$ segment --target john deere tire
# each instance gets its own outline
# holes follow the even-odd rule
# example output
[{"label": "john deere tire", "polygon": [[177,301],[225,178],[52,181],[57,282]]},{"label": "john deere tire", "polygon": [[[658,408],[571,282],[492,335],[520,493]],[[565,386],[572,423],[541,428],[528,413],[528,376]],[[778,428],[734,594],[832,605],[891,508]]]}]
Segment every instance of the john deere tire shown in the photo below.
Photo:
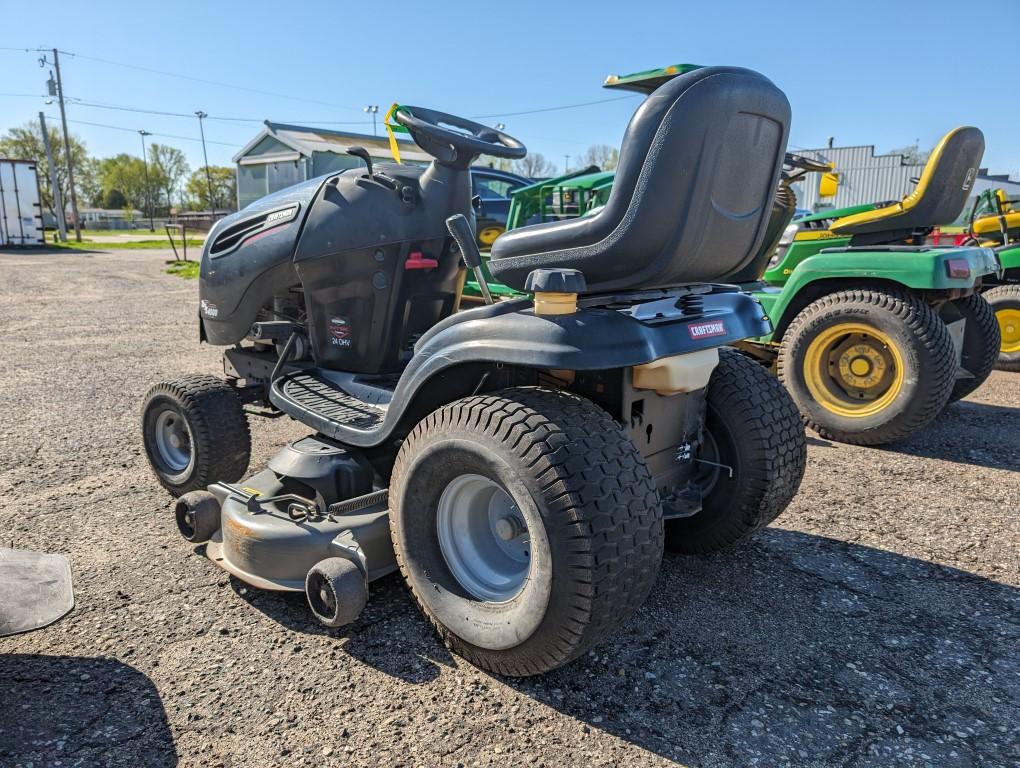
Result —
[{"label": "john deere tire", "polygon": [[806,307],[795,317],[783,337],[778,358],[778,375],[792,396],[806,424],[823,437],[841,442],[863,445],[884,444],[905,438],[931,422],[947,403],[954,384],[956,363],[954,348],[947,327],[930,307],[912,295],[891,290],[855,289],[826,295]]},{"label": "john deere tire", "polygon": [[390,485],[390,526],[398,566],[420,608],[452,650],[479,667],[504,675],[525,676],[550,671],[579,656],[623,622],[643,603],[655,581],[663,551],[662,509],[645,461],[619,425],[589,400],[562,392],[524,388],[460,399],[426,416],[412,431],[397,454]]},{"label": "john deere tire", "polygon": [[142,411],[143,442],[149,463],[160,484],[176,497],[218,481],[233,483],[242,478],[250,460],[250,432],[241,402],[232,388],[222,380],[212,375],[195,375],[154,385],[146,395]]},{"label": "john deere tire", "polygon": [[713,462],[699,464],[695,482],[702,488],[702,510],[689,517],[669,519],[665,522],[666,550],[683,554],[705,554],[734,545],[770,523],[787,507],[799,488],[806,467],[806,444],[803,423],[791,397],[779,382],[758,362],[732,349],[720,349],[720,362],[713,372],[708,386],[705,439],[696,457]]},{"label": "john deere tire", "polygon": [[978,294],[974,294],[951,302],[955,309],[965,321],[963,343],[960,367],[969,373],[970,377],[956,379],[950,398],[951,403],[963,398],[975,391],[984,383],[994,368],[999,355],[1001,334],[994,310],[985,298]]},{"label": "john deere tire", "polygon": [[983,295],[994,311],[1001,338],[999,351],[995,368],[1005,371],[1020,372],[1020,285],[1003,285],[991,289]]}]

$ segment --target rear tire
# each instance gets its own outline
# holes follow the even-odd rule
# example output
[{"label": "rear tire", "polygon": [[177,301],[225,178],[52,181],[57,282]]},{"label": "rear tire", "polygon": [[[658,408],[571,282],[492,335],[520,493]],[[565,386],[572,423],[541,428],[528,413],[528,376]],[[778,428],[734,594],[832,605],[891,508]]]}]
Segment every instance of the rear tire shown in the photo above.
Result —
[{"label": "rear tire", "polygon": [[211,375],[195,375],[153,386],[146,395],[142,411],[143,440],[148,461],[160,484],[176,497],[218,481],[232,483],[241,480],[248,466],[251,448],[249,426],[241,403],[234,390],[223,380]]},{"label": "rear tire", "polygon": [[756,361],[732,349],[720,349],[720,362],[713,372],[707,389],[706,444],[698,456],[733,468],[733,477],[723,468],[707,464],[699,465],[696,483],[702,487],[702,511],[689,517],[672,519],[665,522],[666,547],[669,551],[684,554],[706,554],[734,545],[772,522],[789,504],[799,489],[806,468],[806,443],[803,422],[791,397],[778,380]]},{"label": "rear tire", "polygon": [[995,312],[987,300],[977,293],[951,302],[965,321],[962,353],[960,366],[973,377],[956,379],[950,397],[950,403],[960,400],[978,389],[990,375],[996,364],[1000,349],[1001,335]]},{"label": "rear tire", "polygon": [[504,675],[523,676],[547,672],[576,658],[626,620],[644,602],[656,579],[663,551],[662,510],[655,487],[642,457],[619,425],[592,402],[568,393],[538,389],[511,389],[495,394],[466,397],[433,412],[415,426],[397,455],[390,486],[390,527],[397,563],[417,603],[450,648],[479,667]]},{"label": "rear tire", "polygon": [[983,294],[985,299],[993,309],[1000,332],[1000,346],[995,367],[1002,371],[1020,372],[1020,285],[1004,285],[995,287]]},{"label": "rear tire", "polygon": [[807,425],[826,438],[851,444],[876,445],[903,439],[930,423],[947,403],[955,381],[955,352],[948,329],[931,307],[910,294],[881,289],[855,289],[826,295],[806,307],[793,319],[782,340],[778,360],[778,376],[792,396]]}]

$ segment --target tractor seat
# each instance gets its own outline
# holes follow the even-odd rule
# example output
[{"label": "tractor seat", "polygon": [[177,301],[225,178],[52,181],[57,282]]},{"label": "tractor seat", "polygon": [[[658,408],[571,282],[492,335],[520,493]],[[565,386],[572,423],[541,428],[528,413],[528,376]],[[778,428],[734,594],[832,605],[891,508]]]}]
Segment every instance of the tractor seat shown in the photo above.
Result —
[{"label": "tractor seat", "polygon": [[535,269],[573,268],[584,272],[588,294],[719,281],[752,263],[764,237],[788,138],[790,107],[784,93],[757,72],[733,67],[706,67],[672,79],[657,88],[641,104],[626,129],[613,188],[604,207],[592,216],[525,227],[502,234],[492,245],[489,269],[496,280],[522,291],[528,274]]},{"label": "tractor seat", "polygon": [[1020,236],[1020,212],[1007,212],[1000,215],[996,214],[985,216],[975,219],[972,225],[972,232],[976,236],[1001,242],[1003,224],[1005,227],[1008,238],[1013,239]]},{"label": "tractor seat", "polygon": [[952,130],[942,138],[927,161],[915,190],[899,202],[837,219],[829,229],[837,235],[850,236],[888,232],[896,234],[926,229],[952,222],[960,215],[968,199],[984,150],[984,138],[982,132],[974,127],[965,126]]}]

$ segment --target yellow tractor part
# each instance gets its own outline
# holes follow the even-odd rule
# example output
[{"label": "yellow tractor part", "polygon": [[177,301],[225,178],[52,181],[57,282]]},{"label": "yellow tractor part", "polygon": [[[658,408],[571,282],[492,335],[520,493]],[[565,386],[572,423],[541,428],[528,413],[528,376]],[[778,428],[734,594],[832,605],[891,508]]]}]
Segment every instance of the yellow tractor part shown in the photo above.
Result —
[{"label": "yellow tractor part", "polygon": [[1010,354],[1020,352],[1020,309],[1010,308],[1001,308],[996,311],[995,315],[1000,329],[1001,337],[1000,352]]},{"label": "yellow tractor part", "polygon": [[804,379],[813,399],[830,412],[846,417],[868,417],[880,412],[891,404],[902,390],[904,381],[904,366],[901,351],[891,337],[875,327],[859,323],[841,323],[821,331],[810,343],[804,358]]}]

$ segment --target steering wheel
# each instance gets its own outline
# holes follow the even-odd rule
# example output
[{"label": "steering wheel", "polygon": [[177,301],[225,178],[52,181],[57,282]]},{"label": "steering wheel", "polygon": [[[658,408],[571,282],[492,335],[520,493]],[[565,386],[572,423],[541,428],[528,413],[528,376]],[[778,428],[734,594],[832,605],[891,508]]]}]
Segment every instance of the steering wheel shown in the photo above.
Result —
[{"label": "steering wheel", "polygon": [[522,143],[500,130],[443,112],[415,106],[401,106],[393,116],[397,122],[406,127],[417,144],[441,163],[460,168],[467,168],[481,154],[507,159],[520,159],[526,155],[527,149]]}]

